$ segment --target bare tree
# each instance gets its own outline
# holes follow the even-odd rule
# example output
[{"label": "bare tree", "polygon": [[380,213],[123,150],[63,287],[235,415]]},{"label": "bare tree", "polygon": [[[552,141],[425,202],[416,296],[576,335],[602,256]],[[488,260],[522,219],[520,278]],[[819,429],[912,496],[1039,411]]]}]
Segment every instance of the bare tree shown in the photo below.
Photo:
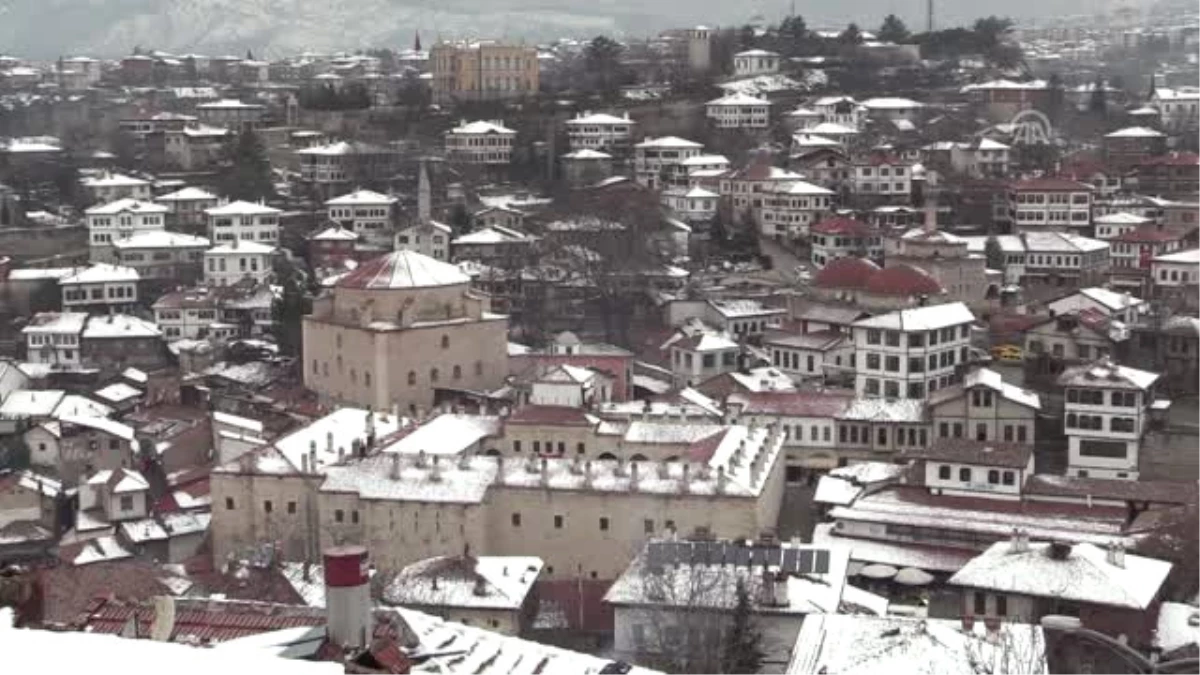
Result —
[{"label": "bare tree", "polygon": [[1038,674],[1047,672],[1047,652],[1044,634],[1039,624],[1031,623],[1003,622],[997,627],[985,627],[986,632],[983,636],[973,632],[964,637],[966,657],[972,668],[971,672],[980,675],[999,675],[1009,673],[1025,673]]}]

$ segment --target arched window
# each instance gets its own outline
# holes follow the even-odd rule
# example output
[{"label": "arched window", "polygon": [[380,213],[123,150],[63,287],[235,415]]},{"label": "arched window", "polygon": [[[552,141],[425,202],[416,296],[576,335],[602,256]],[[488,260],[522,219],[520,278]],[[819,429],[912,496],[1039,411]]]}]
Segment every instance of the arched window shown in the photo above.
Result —
[{"label": "arched window", "polygon": [[439,382],[439,370],[436,368],[432,368],[430,371],[430,381],[434,383]]},{"label": "arched window", "polygon": [[630,461],[635,462],[642,462],[649,461],[647,457],[641,454],[634,454],[630,459]]},{"label": "arched window", "polygon": [[352,384],[357,384],[357,373],[356,369],[352,368],[350,370],[350,380]]},{"label": "arched window", "polygon": [[409,387],[416,385],[417,380],[417,376],[415,371],[409,371],[407,379]]},{"label": "arched window", "polygon": [[450,345],[450,339],[448,335],[443,335],[441,338],[441,349],[448,349]]},{"label": "arched window", "polygon": [[453,367],[452,376],[455,381],[461,379],[462,374],[462,370],[460,365],[454,365]]},{"label": "arched window", "polygon": [[368,387],[371,386],[371,373],[368,371],[364,371],[364,385]]},{"label": "arched window", "polygon": [[617,461],[618,458],[612,453],[607,452],[598,456],[597,460],[606,461]]},{"label": "arched window", "polygon": [[342,357],[339,354],[336,358],[336,364],[338,373],[340,374],[344,372],[344,366]]},{"label": "arched window", "polygon": [[336,335],[335,341],[337,349],[341,349],[343,345],[343,338],[340,333]]}]

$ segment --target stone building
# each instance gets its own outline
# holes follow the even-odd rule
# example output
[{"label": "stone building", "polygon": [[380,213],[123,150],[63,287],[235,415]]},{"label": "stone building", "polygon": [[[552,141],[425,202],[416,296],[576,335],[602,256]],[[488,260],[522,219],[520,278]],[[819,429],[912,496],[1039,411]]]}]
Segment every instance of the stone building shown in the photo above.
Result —
[{"label": "stone building", "polygon": [[314,302],[313,313],[303,319],[305,383],[325,400],[346,401],[383,410],[395,406],[414,413],[432,406],[436,389],[445,388],[487,392],[502,385],[506,374],[507,317],[489,312],[488,300],[469,291],[470,278],[456,267],[412,251],[397,251],[362,264]]}]

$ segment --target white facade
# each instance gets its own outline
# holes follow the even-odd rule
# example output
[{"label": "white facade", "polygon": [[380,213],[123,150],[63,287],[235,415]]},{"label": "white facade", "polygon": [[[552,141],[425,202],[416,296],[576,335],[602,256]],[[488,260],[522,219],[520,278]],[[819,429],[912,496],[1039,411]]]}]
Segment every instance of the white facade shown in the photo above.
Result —
[{"label": "white facade", "polygon": [[413,251],[444,262],[449,261],[452,230],[449,226],[433,220],[426,223],[421,223],[399,231],[395,237],[393,247],[395,251]]},{"label": "white facade", "polygon": [[898,311],[865,319],[854,324],[853,331],[856,356],[856,395],[864,398],[909,399],[924,400],[931,392],[957,383],[956,366],[968,362],[972,322],[976,319],[963,303],[949,303]]},{"label": "white facade", "polygon": [[1009,219],[1017,231],[1045,229],[1064,231],[1069,228],[1085,228],[1091,223],[1092,196],[1091,187],[1085,184],[1056,180],[1034,180],[1015,185],[1010,191],[1008,199]]},{"label": "white facade", "polygon": [[1128,212],[1119,211],[1099,216],[1094,219],[1095,237],[1101,240],[1110,240],[1148,224],[1152,222],[1151,219]]},{"label": "white facade", "polygon": [[325,202],[329,219],[358,235],[360,241],[376,246],[386,247],[392,243],[392,222],[395,205],[398,200],[394,197],[367,190],[360,190],[334,198]]},{"label": "white facade", "polygon": [[148,200],[152,198],[152,186],[149,181],[120,174],[106,173],[84,179],[82,184],[93,203],[108,203],[123,199]]},{"label": "white facade", "polygon": [[445,142],[447,159],[454,162],[469,164],[489,165],[506,164],[510,162],[516,131],[505,127],[498,121],[479,121],[463,124],[445,133]]},{"label": "white facade", "polygon": [[1115,365],[1108,361],[1071,368],[1064,372],[1058,382],[1064,386],[1064,431],[1069,440],[1067,476],[1137,480],[1139,476],[1139,452],[1153,398],[1152,388],[1159,376],[1153,373]]},{"label": "white facade", "polygon": [[1194,292],[1200,281],[1200,249],[1192,249],[1185,251],[1157,256],[1152,260],[1151,267],[1152,280],[1155,287],[1176,289],[1189,288]]},{"label": "white facade", "polygon": [[719,198],[717,193],[698,187],[689,189],[685,188],[670,188],[662,192],[662,203],[669,208],[681,219],[688,222],[710,221],[716,214]]},{"label": "white facade", "polygon": [[735,93],[707,102],[706,107],[706,114],[711,123],[717,128],[724,129],[751,128],[763,129],[769,126],[770,102],[741,93]]},{"label": "white facade", "polygon": [[677,137],[662,137],[660,138],[648,138],[634,146],[634,168],[636,180],[639,184],[652,189],[661,188],[664,181],[663,174],[664,170],[671,170],[679,165],[686,159],[700,155],[703,145]]},{"label": "white facade", "polygon": [[912,171],[909,167],[897,161],[877,161],[854,165],[854,191],[860,195],[876,195],[906,200],[910,199],[912,188]]},{"label": "white facade", "polygon": [[635,122],[631,120],[627,112],[621,117],[603,113],[588,113],[580,114],[566,122],[567,133],[571,151],[589,150],[610,150],[623,147],[628,147],[631,141]]},{"label": "white facade", "polygon": [[779,72],[780,64],[780,54],[766,50],[754,49],[733,54],[735,77],[748,77]]},{"label": "white facade", "polygon": [[187,187],[177,191],[156,197],[154,201],[167,207],[168,212],[175,222],[182,225],[195,226],[205,225],[206,219],[206,211],[219,205],[219,199],[216,195],[195,187]]},{"label": "white facade", "polygon": [[760,232],[765,236],[777,238],[795,238],[807,236],[810,226],[819,221],[829,213],[833,206],[834,192],[816,185],[802,181],[793,181],[784,183],[766,185],[763,189],[758,217]]},{"label": "white facade", "polygon": [[1160,111],[1164,128],[1176,131],[1188,129],[1195,129],[1200,118],[1200,89],[1193,87],[1187,87],[1176,89],[1157,89],[1151,99],[1150,104]]},{"label": "white facade", "polygon": [[22,331],[26,341],[26,360],[32,363],[56,365],[80,365],[80,340],[87,318],[87,313],[69,312],[61,313],[45,313],[34,316]]},{"label": "white facade", "polygon": [[829,123],[857,129],[861,124],[865,116],[865,108],[851,97],[845,96],[831,96],[821,98],[814,102],[812,107],[820,115],[822,123]]},{"label": "white facade", "polygon": [[123,199],[100,206],[92,207],[85,212],[89,235],[92,259],[98,262],[112,262],[112,242],[124,240],[145,232],[160,231],[165,230],[165,215],[168,211],[167,207],[155,203],[139,201],[135,199]]},{"label": "white facade", "polygon": [[271,258],[275,249],[271,246],[249,241],[235,240],[229,244],[217,246],[204,253],[204,278],[206,283],[216,286],[226,286],[233,285],[245,279],[252,279],[256,284],[265,282],[272,272]]},{"label": "white facade", "polygon": [[128,267],[99,263],[59,280],[64,309],[78,308],[107,305],[114,309],[118,309],[135,304],[138,296],[137,287],[140,276],[135,269]]},{"label": "white facade", "polygon": [[259,203],[236,201],[205,210],[208,217],[208,237],[214,244],[219,245],[237,240],[254,242],[266,245],[274,246],[278,244],[279,216],[282,211]]}]

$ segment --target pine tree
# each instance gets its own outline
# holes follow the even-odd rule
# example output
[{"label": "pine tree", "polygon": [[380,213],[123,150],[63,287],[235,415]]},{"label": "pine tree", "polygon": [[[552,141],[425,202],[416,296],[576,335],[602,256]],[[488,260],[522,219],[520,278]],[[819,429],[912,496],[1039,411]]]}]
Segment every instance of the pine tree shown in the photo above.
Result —
[{"label": "pine tree", "polygon": [[303,339],[302,317],[311,311],[311,299],[306,295],[301,274],[294,273],[283,281],[283,293],[274,300],[272,307],[273,333],[282,355],[302,358]]},{"label": "pine tree", "polygon": [[244,200],[257,200],[272,197],[274,193],[270,162],[267,157],[265,148],[256,133],[246,128],[239,133],[226,149],[227,160],[230,165],[221,178],[222,192],[230,198]]},{"label": "pine tree", "polygon": [[902,20],[894,14],[889,14],[884,19],[878,33],[879,40],[886,42],[901,43],[906,42],[911,36],[910,32]]},{"label": "pine tree", "polygon": [[735,589],[736,603],[733,612],[731,625],[725,639],[724,652],[722,659],[722,673],[755,673],[759,671],[764,657],[762,646],[762,635],[755,623],[752,612],[753,608],[749,592],[743,579],[739,578]]},{"label": "pine tree", "polygon": [[987,268],[995,270],[1004,270],[1005,264],[1005,258],[1003,250],[997,238],[993,235],[988,237],[985,243],[985,253]]},{"label": "pine tree", "polygon": [[1102,78],[1098,77],[1094,82],[1093,89],[1089,102],[1089,111],[1094,114],[1102,117],[1107,115],[1107,95],[1106,84]]}]

